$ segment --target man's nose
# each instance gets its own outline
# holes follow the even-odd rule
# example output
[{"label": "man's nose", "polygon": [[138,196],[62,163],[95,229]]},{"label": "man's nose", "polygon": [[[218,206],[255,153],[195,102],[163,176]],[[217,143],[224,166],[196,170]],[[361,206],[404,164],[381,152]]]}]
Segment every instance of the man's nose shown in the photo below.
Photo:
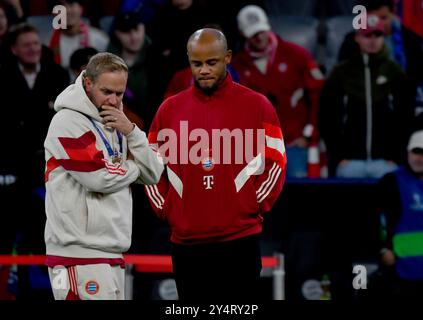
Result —
[{"label": "man's nose", "polygon": [[117,96],[115,95],[117,94],[114,94],[110,96],[109,95],[108,102],[109,103],[113,106],[117,106],[119,102],[119,100]]},{"label": "man's nose", "polygon": [[200,69],[200,74],[208,74],[210,73],[210,69],[207,65],[203,65]]}]

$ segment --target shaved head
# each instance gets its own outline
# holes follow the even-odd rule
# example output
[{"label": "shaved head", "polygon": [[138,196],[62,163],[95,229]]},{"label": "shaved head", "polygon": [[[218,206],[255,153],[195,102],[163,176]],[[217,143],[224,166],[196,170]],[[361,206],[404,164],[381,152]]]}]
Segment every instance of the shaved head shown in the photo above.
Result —
[{"label": "shaved head", "polygon": [[192,45],[199,44],[207,45],[216,42],[220,43],[222,50],[226,52],[228,49],[227,40],[224,34],[220,31],[216,29],[210,28],[206,28],[198,30],[191,35],[188,41],[187,47],[188,53],[190,50]]},{"label": "shaved head", "polygon": [[189,61],[194,79],[195,86],[207,94],[210,95],[214,93],[226,77],[227,73],[226,67],[230,62],[232,54],[231,50],[228,50],[227,41],[225,35],[219,30],[211,28],[205,28],[195,32],[189,39],[187,46],[187,50]]}]

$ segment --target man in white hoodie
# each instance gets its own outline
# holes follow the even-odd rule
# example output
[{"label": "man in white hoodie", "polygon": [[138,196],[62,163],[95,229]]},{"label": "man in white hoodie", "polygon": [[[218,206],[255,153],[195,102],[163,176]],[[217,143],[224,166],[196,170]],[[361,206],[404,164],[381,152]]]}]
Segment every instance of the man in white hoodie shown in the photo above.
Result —
[{"label": "man in white hoodie", "polygon": [[85,70],[77,79],[75,84],[71,85],[58,96],[54,106],[57,113],[51,122],[45,143],[46,171],[45,175],[46,187],[46,211],[47,219],[45,233],[47,256],[46,263],[49,268],[49,274],[55,299],[102,299],[113,300],[124,299],[124,262],[122,253],[128,250],[131,241],[132,221],[132,202],[130,184],[137,181],[146,184],[153,184],[157,183],[163,170],[163,165],[156,153],[149,147],[145,133],[129,121],[122,110],[122,99],[126,88],[128,68],[122,59],[110,53],[101,53],[92,57]]}]

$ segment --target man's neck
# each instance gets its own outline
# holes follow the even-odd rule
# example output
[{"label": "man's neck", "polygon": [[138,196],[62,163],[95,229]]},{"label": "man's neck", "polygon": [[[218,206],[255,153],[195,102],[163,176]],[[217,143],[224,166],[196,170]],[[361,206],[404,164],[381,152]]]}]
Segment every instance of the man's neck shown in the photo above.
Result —
[{"label": "man's neck", "polygon": [[270,39],[269,39],[266,46],[262,48],[258,48],[247,43],[247,49],[252,57],[255,58],[260,58],[269,57],[272,51]]},{"label": "man's neck", "polygon": [[128,51],[128,50],[123,49],[122,53],[122,57],[129,67],[131,67],[134,65],[137,58],[137,56],[139,52]]},{"label": "man's neck", "polygon": [[68,36],[74,36],[79,34],[80,32],[80,23],[76,23],[76,24],[72,26],[68,26],[68,28],[62,30],[63,34],[64,34]]},{"label": "man's neck", "polygon": [[28,64],[20,63],[22,72],[26,74],[30,74],[35,73],[37,72],[37,68],[38,64]]}]

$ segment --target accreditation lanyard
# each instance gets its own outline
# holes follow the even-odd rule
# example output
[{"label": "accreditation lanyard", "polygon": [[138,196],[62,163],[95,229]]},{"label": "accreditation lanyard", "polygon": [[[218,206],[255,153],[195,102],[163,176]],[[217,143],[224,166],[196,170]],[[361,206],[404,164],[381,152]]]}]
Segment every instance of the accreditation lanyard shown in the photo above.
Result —
[{"label": "accreditation lanyard", "polygon": [[123,142],[122,134],[118,131],[116,131],[117,133],[119,144],[119,153],[118,152],[117,150],[113,150],[109,142],[102,132],[97,126],[93,120],[93,119],[89,117],[90,120],[94,126],[96,130],[100,136],[107,150],[109,155],[115,163],[115,161],[119,160],[119,155],[120,153],[121,156],[123,153]]}]

